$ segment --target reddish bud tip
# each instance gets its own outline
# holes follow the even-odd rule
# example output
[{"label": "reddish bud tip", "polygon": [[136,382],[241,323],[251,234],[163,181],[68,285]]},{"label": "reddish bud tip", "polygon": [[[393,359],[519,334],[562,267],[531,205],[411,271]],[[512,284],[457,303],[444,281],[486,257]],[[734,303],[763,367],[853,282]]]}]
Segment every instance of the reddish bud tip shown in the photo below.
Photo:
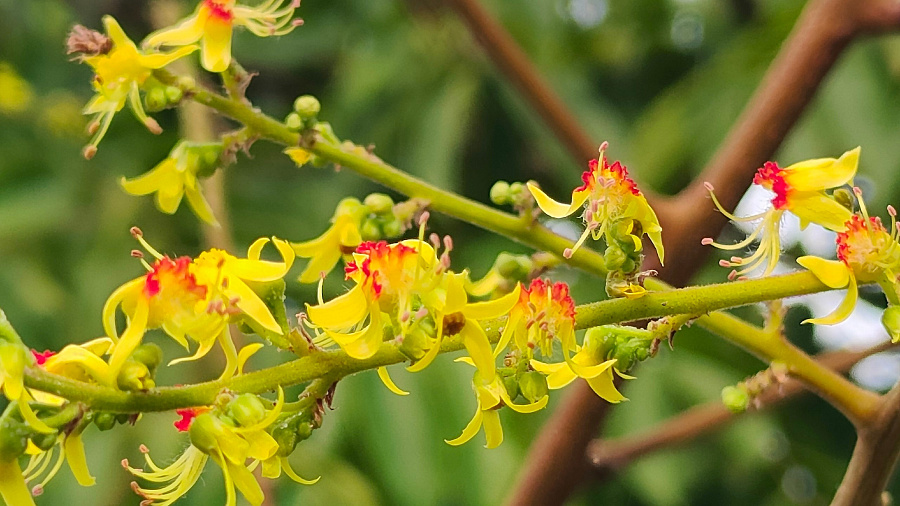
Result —
[{"label": "reddish bud tip", "polygon": [[163,130],[160,126],[157,121],[152,118],[147,118],[145,121],[145,125],[148,130],[152,133],[156,135],[161,134]]},{"label": "reddish bud tip", "polygon": [[83,157],[87,160],[91,160],[96,154],[98,150],[96,146],[92,145],[88,145],[83,148],[82,153]]},{"label": "reddish bud tip", "polygon": [[296,27],[301,26],[304,24],[304,20],[299,18],[297,19],[292,20],[292,26]]}]

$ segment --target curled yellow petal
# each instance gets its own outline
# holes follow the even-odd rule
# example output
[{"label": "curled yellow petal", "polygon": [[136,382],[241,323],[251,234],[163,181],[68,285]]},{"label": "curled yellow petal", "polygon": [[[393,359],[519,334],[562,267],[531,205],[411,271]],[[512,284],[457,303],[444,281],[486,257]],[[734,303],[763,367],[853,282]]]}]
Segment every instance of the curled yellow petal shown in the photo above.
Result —
[{"label": "curled yellow petal", "polygon": [[483,425],[486,441],[485,448],[491,449],[499,446],[503,440],[503,432],[498,410],[488,410],[483,413]]},{"label": "curled yellow petal", "polygon": [[478,320],[482,320],[496,318],[509,313],[518,301],[522,289],[521,284],[517,283],[515,288],[512,292],[501,297],[490,301],[472,303],[465,306],[462,311],[467,318]]},{"label": "curled yellow petal", "polygon": [[82,486],[91,486],[95,484],[95,479],[90,473],[87,465],[85,453],[81,435],[73,433],[66,437],[63,442],[66,459],[70,468],[78,483]]},{"label": "curled yellow petal", "polygon": [[813,256],[804,256],[797,259],[797,263],[812,272],[822,283],[831,288],[842,288],[849,284],[851,276],[851,271],[843,262],[836,260],[828,260]]},{"label": "curled yellow petal", "polygon": [[545,194],[537,185],[532,182],[528,182],[527,187],[532,194],[539,208],[546,214],[554,218],[562,218],[570,215],[583,205],[590,194],[589,190],[575,191],[572,195],[572,202],[569,204],[564,204],[556,201]]},{"label": "curled yellow petal", "polygon": [[460,332],[464,346],[475,364],[483,380],[489,382],[495,378],[496,371],[492,348],[487,336],[482,328],[475,321],[468,321]]},{"label": "curled yellow petal", "polygon": [[858,291],[855,277],[851,274],[849,278],[849,282],[847,286],[847,294],[839,306],[831,313],[825,317],[808,319],[801,323],[807,323],[823,325],[830,325],[842,322],[851,314],[854,309],[858,299]]},{"label": "curled yellow petal", "polygon": [[281,457],[280,460],[281,466],[284,472],[293,480],[299,483],[306,485],[312,485],[318,482],[321,477],[310,480],[305,479],[301,477],[293,470],[288,461],[287,457]]},{"label": "curled yellow petal", "polygon": [[388,371],[386,367],[378,367],[377,372],[378,376],[387,388],[392,392],[398,395],[403,396],[409,395],[409,392],[401,389],[395,384],[390,376]]},{"label": "curled yellow petal", "polygon": [[464,429],[459,437],[451,440],[445,440],[446,443],[455,446],[461,445],[469,441],[477,434],[481,427],[484,415],[480,408],[476,408],[476,411],[473,417]]},{"label": "curled yellow petal", "polygon": [[307,305],[307,313],[313,324],[326,328],[348,328],[354,326],[365,318],[369,311],[368,302],[361,287],[357,285],[348,292],[323,304],[313,306]]},{"label": "curled yellow petal", "polygon": [[844,153],[839,159],[829,158],[815,159],[799,162],[785,168],[785,182],[793,189],[800,191],[819,191],[830,188],[835,188],[851,182],[857,171],[861,147],[857,147]]}]

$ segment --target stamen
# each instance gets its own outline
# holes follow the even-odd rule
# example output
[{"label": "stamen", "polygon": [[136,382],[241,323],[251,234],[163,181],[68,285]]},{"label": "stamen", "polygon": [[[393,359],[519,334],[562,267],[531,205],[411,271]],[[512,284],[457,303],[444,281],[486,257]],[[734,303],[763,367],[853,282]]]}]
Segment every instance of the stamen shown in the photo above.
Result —
[{"label": "stamen", "polygon": [[707,246],[713,244],[714,240],[713,238],[708,237],[701,239],[701,244]]}]

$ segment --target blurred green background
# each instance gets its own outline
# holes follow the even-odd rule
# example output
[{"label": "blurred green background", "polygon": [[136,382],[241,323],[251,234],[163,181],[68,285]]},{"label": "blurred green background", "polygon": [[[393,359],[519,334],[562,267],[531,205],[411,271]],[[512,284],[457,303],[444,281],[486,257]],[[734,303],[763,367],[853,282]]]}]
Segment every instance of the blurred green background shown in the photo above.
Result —
[{"label": "blurred green background", "polygon": [[[136,41],[149,33],[152,3],[118,0],[0,0],[0,305],[31,347],[55,349],[101,335],[100,309],[111,291],[143,270],[128,252],[135,246],[128,229],[139,224],[152,244],[166,253],[194,255],[204,248],[198,222],[185,206],[173,217],[157,212],[150,198],[130,197],[117,186],[118,177],[141,174],[163,159],[177,140],[177,120],[171,110],[156,115],[166,132],[153,137],[126,110],[117,116],[95,159],[86,163],[79,154],[86,137],[80,109],[90,95],[90,69],[67,61],[62,44],[72,23],[98,28],[101,14],[113,13]],[[553,195],[565,195],[577,182],[585,161],[571,159],[531,110],[498,75],[461,24],[440,1],[305,0],[299,12],[307,24],[277,41],[238,34],[234,53],[247,69],[260,72],[248,91],[251,99],[269,114],[283,118],[297,94],[315,94],[339,136],[375,146],[378,156],[428,181],[484,202],[493,181],[539,179]],[[483,0],[526,51],[598,144],[609,139],[611,156],[625,162],[640,183],[662,193],[675,193],[700,170],[736,117],[799,14],[799,0]],[[506,442],[493,452],[481,447],[482,436],[458,449],[442,442],[459,434],[474,409],[469,370],[445,357],[416,377],[397,367],[393,379],[413,394],[402,399],[388,392],[371,372],[342,380],[324,428],[299,446],[291,461],[304,476],[324,476],[316,486],[304,487],[282,478],[266,489],[274,504],[497,504],[507,496],[530,443],[565,392],[556,395],[548,410],[529,416],[503,412]],[[736,424],[683,447],[650,455],[605,483],[592,485],[572,499],[573,504],[668,505],[693,504],[827,504],[841,477],[854,440],[851,425],[821,400],[808,396],[786,407],[742,417]],[[858,42],[847,52],[777,156],[785,162],[837,154],[862,144],[861,174],[877,183],[867,195],[877,208],[900,200],[900,39],[888,37]],[[360,198],[380,188],[346,171],[294,167],[275,146],[260,143],[224,175],[234,240],[241,252],[255,237],[273,235],[299,241],[323,232],[338,200],[349,194]],[[757,371],[762,363],[696,328],[678,336],[676,348],[641,366],[624,392],[632,399],[614,409],[607,428],[610,436],[636,432],[695,404],[718,398],[721,388]],[[37,501],[44,505],[89,498],[95,505],[137,504],[119,460],[139,458],[138,444],[147,443],[157,461],[170,462],[187,443],[172,427],[174,414],[147,415],[136,427],[86,433],[88,461],[99,482],[92,490],[81,490],[64,468]],[[523,247],[441,216],[431,226],[455,237],[454,264],[482,275],[500,251],[528,252]],[[223,504],[221,473],[211,465],[183,503]],[[183,364],[163,372],[162,383],[195,381],[217,376],[217,355],[194,366]],[[577,302],[597,300],[597,280],[562,268],[552,276],[571,282]],[[812,352],[818,349],[810,328],[797,325],[809,312],[799,307],[789,314],[797,342]],[[291,283],[288,302],[296,309],[314,297],[313,288]],[[708,266],[696,282],[725,279],[723,270]],[[290,358],[272,351],[250,364],[257,367]],[[179,352],[165,337],[155,336],[172,358]],[[342,283],[335,275],[326,288],[335,295]]]}]

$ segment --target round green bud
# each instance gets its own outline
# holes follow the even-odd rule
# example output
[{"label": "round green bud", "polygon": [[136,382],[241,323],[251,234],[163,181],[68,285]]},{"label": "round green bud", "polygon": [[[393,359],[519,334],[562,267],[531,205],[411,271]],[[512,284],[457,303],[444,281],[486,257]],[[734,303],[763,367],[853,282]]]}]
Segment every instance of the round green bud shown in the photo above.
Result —
[{"label": "round green bud", "polygon": [[510,186],[507,182],[501,180],[496,182],[490,189],[490,200],[497,205],[502,205],[508,202]]},{"label": "round green bud", "polygon": [[240,426],[247,427],[255,424],[264,418],[266,414],[266,408],[256,395],[248,393],[244,393],[235,398],[228,406],[227,412]]},{"label": "round green bud", "polygon": [[293,112],[288,114],[284,122],[289,129],[297,131],[301,130],[304,126],[304,122],[302,118],[297,113]]},{"label": "round green bud", "polygon": [[315,118],[321,110],[320,102],[314,96],[308,95],[303,95],[296,99],[293,106],[295,111],[304,119]]},{"label": "round green bud", "polygon": [[379,193],[372,193],[364,199],[363,204],[368,208],[369,212],[376,214],[386,214],[391,212],[394,202],[389,195]]},{"label": "round green bud", "polygon": [[511,254],[504,252],[498,255],[494,265],[498,273],[505,278],[519,280],[525,279],[531,269],[531,261],[526,257]]},{"label": "round green bud", "polygon": [[626,254],[615,242],[607,247],[604,253],[604,262],[607,269],[611,271],[617,270],[628,260],[628,256]]},{"label": "round green bud", "polygon": [[216,435],[223,429],[220,426],[222,423],[209,413],[204,413],[197,416],[191,424],[188,432],[192,444],[197,448],[205,453],[209,454],[218,447]]},{"label": "round green bud", "polygon": [[178,78],[178,82],[179,86],[183,88],[188,89],[196,87],[196,81],[193,77],[189,76],[182,76]]},{"label": "round green bud", "polygon": [[404,228],[403,223],[398,219],[395,218],[384,223],[382,227],[382,231],[385,238],[396,238],[403,234]]},{"label": "round green bud", "polygon": [[514,182],[509,185],[509,189],[508,194],[511,201],[515,199],[524,192],[526,191],[526,186],[520,182]]},{"label": "round green bud", "polygon": [[357,199],[352,197],[348,197],[341,200],[338,204],[335,211],[335,216],[342,216],[354,214],[360,211],[362,207],[362,203]]},{"label": "round green bud", "polygon": [[211,167],[215,168],[219,164],[220,158],[224,149],[221,144],[212,144],[203,147],[200,152],[200,163],[207,167]]},{"label": "round green bud", "polygon": [[518,386],[522,396],[530,402],[536,402],[546,396],[549,391],[546,377],[542,374],[536,371],[530,371],[522,374],[519,380]]},{"label": "round green bud", "polygon": [[172,86],[166,86],[165,89],[165,96],[169,104],[177,104],[182,100],[183,96],[183,92],[180,88]]},{"label": "round green bud", "polygon": [[95,414],[93,418],[93,423],[97,426],[99,430],[104,431],[114,428],[116,421],[116,415],[112,413],[106,412],[101,412]]},{"label": "round green bud", "polygon": [[745,411],[749,407],[750,401],[750,397],[746,389],[739,386],[727,386],[722,391],[722,400],[724,405],[731,411],[735,413],[740,413]]},{"label": "round green bud", "polygon": [[161,87],[153,87],[146,92],[145,97],[145,101],[146,109],[151,112],[160,111],[169,105],[169,102],[167,98],[165,89]]},{"label": "round green bud", "polygon": [[882,317],[882,323],[890,335],[893,342],[900,341],[900,306],[890,306],[884,310]]},{"label": "round green bud", "polygon": [[519,394],[519,384],[515,375],[514,374],[507,376],[503,376],[502,380],[505,388],[511,399],[515,399]]},{"label": "round green bud", "polygon": [[131,358],[136,361],[145,365],[150,372],[152,374],[162,362],[163,356],[161,348],[156,343],[146,343],[137,347],[132,354]]},{"label": "round green bud", "polygon": [[131,358],[124,363],[117,377],[117,385],[121,390],[138,391],[144,391],[154,387],[155,383],[152,378],[148,368],[146,365]]},{"label": "round green bud", "polygon": [[120,413],[115,415],[115,419],[118,424],[125,424],[129,422],[131,418],[132,415],[127,413]]},{"label": "round green bud", "polygon": [[382,238],[382,231],[376,220],[365,220],[360,229],[360,235],[364,241],[376,241]]},{"label": "round green bud", "polygon": [[274,428],[271,433],[272,436],[278,444],[277,455],[283,457],[289,456],[294,450],[300,439],[295,429],[289,425],[281,425],[281,426]]}]

